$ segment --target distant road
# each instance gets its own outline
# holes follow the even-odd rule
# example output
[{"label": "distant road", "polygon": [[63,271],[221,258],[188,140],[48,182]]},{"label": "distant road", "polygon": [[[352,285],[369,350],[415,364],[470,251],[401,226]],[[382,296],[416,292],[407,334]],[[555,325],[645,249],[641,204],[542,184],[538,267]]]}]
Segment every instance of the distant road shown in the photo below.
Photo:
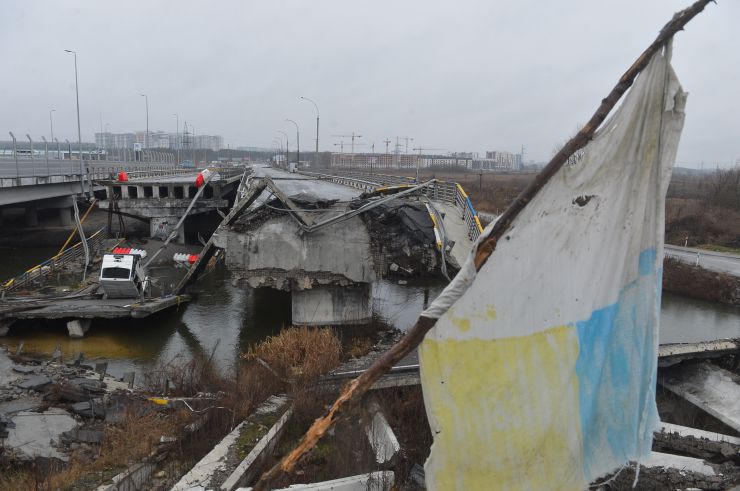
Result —
[{"label": "distant road", "polygon": [[698,265],[704,268],[712,270],[731,274],[740,277],[740,254],[731,254],[692,248],[669,245],[665,245],[665,255],[668,257],[674,257],[691,264],[697,264],[697,256],[698,258]]}]

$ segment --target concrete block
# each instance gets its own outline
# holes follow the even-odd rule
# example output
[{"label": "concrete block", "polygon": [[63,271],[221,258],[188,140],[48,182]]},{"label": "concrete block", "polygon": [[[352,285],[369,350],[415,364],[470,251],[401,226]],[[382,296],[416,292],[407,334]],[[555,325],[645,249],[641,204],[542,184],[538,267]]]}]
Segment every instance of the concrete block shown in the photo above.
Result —
[{"label": "concrete block", "polygon": [[400,445],[392,429],[385,418],[378,403],[373,400],[368,405],[368,410],[371,416],[370,422],[366,425],[365,430],[370,445],[374,451],[376,456],[376,462],[379,464],[385,464],[393,460],[393,459],[400,450]]},{"label": "concrete block", "polygon": [[292,305],[292,323],[298,325],[348,325],[369,323],[372,317],[371,286],[367,283],[345,287],[337,286],[317,286],[310,289],[293,291],[291,295]]},{"label": "concrete block", "polygon": [[76,319],[67,322],[67,326],[70,338],[82,338],[86,334],[90,327],[91,323],[91,319]]}]

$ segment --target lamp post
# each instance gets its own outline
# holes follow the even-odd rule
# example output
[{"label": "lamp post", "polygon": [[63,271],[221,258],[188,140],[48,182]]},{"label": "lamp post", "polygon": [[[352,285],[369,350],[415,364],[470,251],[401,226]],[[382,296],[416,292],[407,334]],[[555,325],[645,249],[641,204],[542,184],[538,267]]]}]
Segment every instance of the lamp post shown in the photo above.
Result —
[{"label": "lamp post", "polygon": [[48,149],[48,142],[44,136],[40,136],[45,144],[45,156],[47,167],[47,176],[51,175],[50,174],[49,160]]},{"label": "lamp post", "polygon": [[[30,135],[27,132],[26,136],[29,140],[30,144],[30,157],[32,161],[34,160],[34,156],[33,141]],[[34,169],[33,162],[32,164],[32,169]]]},{"label": "lamp post", "polygon": [[52,113],[56,111],[55,109],[51,109],[49,112],[50,128],[51,137],[50,138],[52,142],[54,140],[53,131],[53,122]]},{"label": "lamp post", "polygon": [[311,102],[314,106],[316,111],[316,135],[315,158],[316,166],[319,167],[319,125],[320,119],[318,106],[314,100],[301,96],[301,99]]},{"label": "lamp post", "polygon": [[[73,50],[64,50],[65,52],[74,54],[75,78],[76,100],[77,117],[78,129],[78,145],[80,161],[81,161],[80,168],[82,174],[82,162],[83,156],[82,152],[80,120],[79,101],[78,77],[77,62],[77,52]],[[70,152],[70,161],[72,157]]]},{"label": "lamp post", "polygon": [[[79,103],[78,73],[77,66],[77,52],[73,50],[64,50],[65,52],[74,54],[75,78],[76,100],[77,117],[78,135],[78,142],[80,162],[80,179],[81,189],[84,194],[83,164],[83,158],[81,136],[80,116]],[[71,146],[70,149],[70,162],[72,157],[71,152]]]},{"label": "lamp post", "polygon": [[20,185],[19,167],[18,164],[17,147],[16,138],[12,132],[12,131],[8,133],[11,137],[13,141],[13,153],[15,162],[16,170],[16,175],[17,185]]},{"label": "lamp post", "polygon": [[180,160],[180,155],[179,134],[179,116],[176,112],[172,115],[176,117],[176,135],[175,146],[177,159],[177,163],[179,166]]},{"label": "lamp post", "polygon": [[139,95],[145,98],[146,112],[146,124],[145,143],[144,148],[147,149],[149,148],[149,117],[148,100],[148,96],[145,94],[141,94]]},{"label": "lamp post", "polygon": [[286,152],[285,150],[286,158],[286,166],[288,165],[289,159],[289,139],[287,133],[281,130],[278,130],[278,132],[285,136],[286,142]]},{"label": "lamp post", "polygon": [[296,165],[299,166],[300,164],[300,148],[299,129],[298,124],[294,121],[290,119],[286,119],[285,122],[290,122],[295,125],[296,129],[297,141],[296,145],[297,147],[297,154]]},{"label": "lamp post", "polygon": [[[56,138],[54,138],[54,140],[57,144],[57,160],[61,160],[60,144],[58,139]],[[61,166],[61,161],[59,165]]]}]

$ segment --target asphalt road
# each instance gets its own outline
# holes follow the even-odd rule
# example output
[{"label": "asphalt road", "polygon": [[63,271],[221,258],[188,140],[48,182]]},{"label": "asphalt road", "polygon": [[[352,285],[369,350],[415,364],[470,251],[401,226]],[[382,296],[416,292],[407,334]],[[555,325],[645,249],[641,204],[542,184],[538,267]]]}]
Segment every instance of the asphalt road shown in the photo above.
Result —
[{"label": "asphalt road", "polygon": [[740,255],[736,254],[730,254],[685,247],[665,245],[665,255],[668,257],[674,257],[690,264],[697,264],[704,268],[716,271],[728,273],[740,277]]},{"label": "asphalt road", "polygon": [[284,193],[289,196],[297,194],[302,192],[311,193],[326,199],[349,200],[359,195],[362,191],[351,187],[320,180],[294,173],[290,173],[263,165],[256,164],[253,167],[255,177],[260,177],[264,176],[271,177],[278,188]]}]

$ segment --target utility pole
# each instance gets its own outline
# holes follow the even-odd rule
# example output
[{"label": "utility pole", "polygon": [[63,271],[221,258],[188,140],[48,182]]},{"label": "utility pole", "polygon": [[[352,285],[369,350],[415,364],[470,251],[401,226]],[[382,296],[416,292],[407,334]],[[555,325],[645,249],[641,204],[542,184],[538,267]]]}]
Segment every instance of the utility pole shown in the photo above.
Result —
[{"label": "utility pole", "polygon": [[385,143],[385,154],[384,163],[385,168],[389,167],[388,166],[389,146],[389,145],[391,142],[390,138],[382,141]]},{"label": "utility pole", "polygon": [[410,137],[401,137],[401,139],[405,140],[405,154],[408,154],[408,147],[409,141],[413,141],[414,139]]},{"label": "utility pole", "polygon": [[179,116],[176,112],[172,114],[176,117],[176,134],[175,147],[176,151],[177,165],[181,164],[180,163],[180,153],[179,132]]}]

